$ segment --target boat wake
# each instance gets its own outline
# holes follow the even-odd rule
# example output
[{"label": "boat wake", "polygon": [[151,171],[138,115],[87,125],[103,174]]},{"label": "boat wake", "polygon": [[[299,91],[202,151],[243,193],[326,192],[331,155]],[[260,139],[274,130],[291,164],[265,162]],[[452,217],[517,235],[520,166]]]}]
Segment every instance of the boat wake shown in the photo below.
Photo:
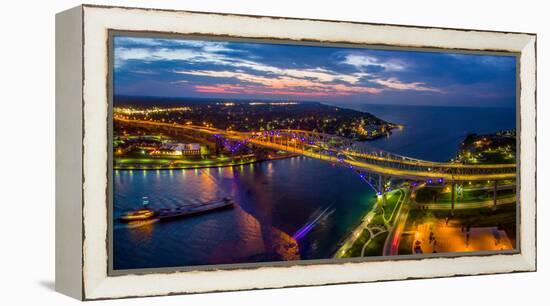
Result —
[{"label": "boat wake", "polygon": [[125,223],[118,223],[114,224],[113,228],[114,230],[121,229],[133,229],[148,226],[160,220],[156,218],[153,219],[141,220],[132,221]]},{"label": "boat wake", "polygon": [[297,241],[305,236],[312,230],[321,222],[325,220],[333,213],[334,213],[335,209],[333,209],[332,204],[327,207],[323,209],[320,209],[314,212],[306,224],[299,229],[292,237]]}]

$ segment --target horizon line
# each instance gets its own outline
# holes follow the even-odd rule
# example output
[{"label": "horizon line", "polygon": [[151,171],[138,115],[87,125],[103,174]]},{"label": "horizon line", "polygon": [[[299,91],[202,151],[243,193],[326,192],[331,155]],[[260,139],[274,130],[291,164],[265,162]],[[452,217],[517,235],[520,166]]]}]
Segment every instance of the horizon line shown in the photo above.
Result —
[{"label": "horizon line", "polygon": [[430,104],[401,104],[391,103],[383,104],[379,103],[357,102],[333,102],[309,100],[274,98],[239,98],[217,97],[204,97],[182,96],[168,96],[146,95],[113,94],[113,98],[119,97],[142,98],[169,99],[204,99],[217,100],[215,99],[223,100],[248,101],[255,100],[274,101],[289,101],[299,103],[316,103],[334,106],[339,106],[333,103],[341,103],[344,105],[361,105],[384,106],[394,106],[417,107],[432,107],[477,108],[503,108],[508,109],[513,108],[517,108],[517,105],[509,106],[497,106],[491,105],[485,106],[479,105],[452,105]]}]

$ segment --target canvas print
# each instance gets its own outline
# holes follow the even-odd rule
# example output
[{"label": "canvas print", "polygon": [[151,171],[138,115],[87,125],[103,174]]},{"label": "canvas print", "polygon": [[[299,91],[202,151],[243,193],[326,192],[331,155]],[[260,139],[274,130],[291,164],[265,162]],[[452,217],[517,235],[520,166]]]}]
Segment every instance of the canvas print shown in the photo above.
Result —
[{"label": "canvas print", "polygon": [[117,270],[148,269],[291,262],[295,264],[320,261],[377,260],[517,251],[519,236],[518,223],[516,107],[517,95],[517,58],[514,54],[392,48],[229,39],[119,34],[111,38],[112,104],[112,229],[112,269]]}]

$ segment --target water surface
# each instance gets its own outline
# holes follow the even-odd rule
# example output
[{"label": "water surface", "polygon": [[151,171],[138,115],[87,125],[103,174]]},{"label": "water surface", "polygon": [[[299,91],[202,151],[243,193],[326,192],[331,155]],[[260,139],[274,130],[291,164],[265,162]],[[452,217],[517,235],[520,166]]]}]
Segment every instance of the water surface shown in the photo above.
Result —
[{"label": "water surface", "polygon": [[[341,242],[373,205],[375,197],[374,192],[349,169],[310,158],[298,157],[243,166],[194,170],[135,171],[114,171],[114,216],[140,207],[142,197],[147,195],[153,208],[158,208],[197,204],[231,196],[236,204],[234,208],[170,222],[144,222],[130,225],[114,223],[114,269],[151,268],[304,259],[323,259],[331,257]],[[490,133],[515,127],[515,109],[493,108],[420,107],[403,106],[356,105],[352,108],[370,112],[383,119],[406,126],[402,131],[395,131],[390,137],[378,139],[368,144],[391,152],[427,160],[446,161],[455,156],[459,144],[467,133]]]},{"label": "water surface", "polygon": [[338,244],[370,208],[375,197],[374,193],[349,169],[313,159],[302,157],[291,158],[242,166],[193,170],[130,171],[115,171],[115,217],[126,211],[138,208],[141,204],[141,196],[149,197],[151,208],[158,208],[197,204],[231,196],[237,205],[233,208],[193,217],[166,222],[144,222],[127,225],[114,222],[114,269],[163,267],[299,259],[312,259],[329,258],[336,250]]},{"label": "water surface", "polygon": [[369,142],[369,144],[390,152],[426,160],[437,161],[447,161],[456,156],[459,145],[468,133],[485,134],[515,128],[515,108],[448,107],[428,106],[357,105],[351,105],[350,108],[369,112],[382,119],[406,126],[401,130],[394,130],[392,135],[387,138],[382,138]]}]

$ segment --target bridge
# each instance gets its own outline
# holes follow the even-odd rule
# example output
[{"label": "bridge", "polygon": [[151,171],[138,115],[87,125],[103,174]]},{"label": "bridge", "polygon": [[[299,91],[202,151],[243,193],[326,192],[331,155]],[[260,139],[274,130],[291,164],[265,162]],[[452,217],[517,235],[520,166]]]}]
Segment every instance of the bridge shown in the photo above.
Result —
[{"label": "bridge", "polygon": [[455,184],[474,181],[494,181],[495,208],[497,185],[499,180],[514,180],[516,176],[516,164],[466,164],[455,162],[439,162],[427,161],[396,154],[369,147],[363,142],[358,142],[338,136],[310,131],[285,129],[256,132],[248,132],[230,131],[207,127],[188,124],[178,124],[144,120],[133,120],[115,116],[116,121],[139,126],[150,127],[172,131],[196,133],[232,142],[229,148],[233,154],[243,146],[250,145],[288,152],[330,162],[343,164],[353,170],[359,175],[380,195],[386,192],[385,182],[388,177],[417,181],[438,182],[450,182],[452,186],[452,205],[454,209],[454,198]]}]

